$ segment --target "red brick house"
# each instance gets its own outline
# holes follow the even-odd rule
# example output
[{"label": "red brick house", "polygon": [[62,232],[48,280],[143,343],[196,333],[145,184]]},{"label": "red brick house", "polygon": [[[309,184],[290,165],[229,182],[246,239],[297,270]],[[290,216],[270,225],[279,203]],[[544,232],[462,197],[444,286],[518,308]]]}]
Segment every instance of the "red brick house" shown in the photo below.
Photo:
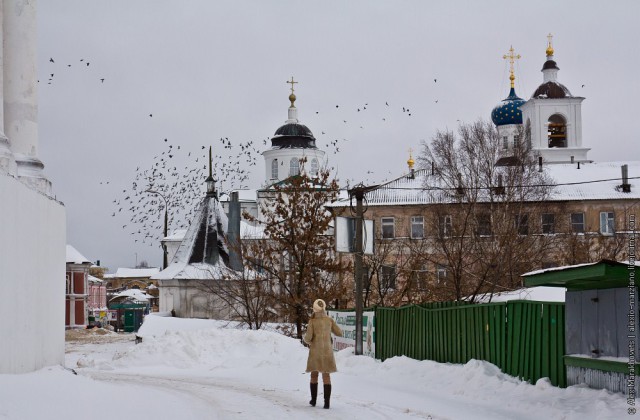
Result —
[{"label": "red brick house", "polygon": [[88,284],[89,270],[93,263],[81,255],[72,245],[66,245],[66,282],[65,323],[65,329],[78,328],[85,328],[88,322]]}]

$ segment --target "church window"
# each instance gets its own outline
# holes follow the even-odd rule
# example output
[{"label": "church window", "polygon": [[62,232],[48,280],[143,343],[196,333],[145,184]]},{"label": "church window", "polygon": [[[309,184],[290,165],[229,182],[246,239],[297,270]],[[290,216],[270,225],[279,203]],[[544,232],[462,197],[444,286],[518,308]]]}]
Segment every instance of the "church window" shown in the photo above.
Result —
[{"label": "church window", "polygon": [[294,157],[295,158],[291,158],[290,163],[290,168],[289,175],[291,176],[295,176],[300,174],[300,163],[299,159]]},{"label": "church window", "polygon": [[273,159],[271,163],[271,179],[278,179],[278,159]]},{"label": "church window", "polygon": [[566,126],[566,122],[565,118],[558,114],[554,114],[549,118],[548,123],[548,148],[567,148]]},{"label": "church window", "polygon": [[600,212],[600,232],[605,235],[613,235],[614,231],[615,221],[613,212]]},{"label": "church window", "polygon": [[382,238],[386,239],[390,239],[395,237],[395,219],[392,217],[383,217],[382,219],[381,217],[382,234]]},{"label": "church window", "polygon": [[503,149],[508,149],[508,138],[507,136],[503,136]]},{"label": "church window", "polygon": [[585,230],[584,217],[584,213],[572,213],[570,217],[571,219],[571,223],[572,231],[576,233],[583,233]]},{"label": "church window", "polygon": [[318,161],[315,157],[311,161],[311,176],[315,177],[316,176],[318,175],[319,166]]}]

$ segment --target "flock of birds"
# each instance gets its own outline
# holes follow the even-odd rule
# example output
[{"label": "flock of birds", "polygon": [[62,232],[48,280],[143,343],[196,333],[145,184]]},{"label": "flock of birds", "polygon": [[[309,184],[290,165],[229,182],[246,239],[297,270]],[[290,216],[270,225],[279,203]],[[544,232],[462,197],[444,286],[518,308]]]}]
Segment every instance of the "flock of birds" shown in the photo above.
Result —
[{"label": "flock of birds", "polygon": [[[137,166],[131,186],[121,190],[118,197],[111,201],[114,207],[111,216],[126,220],[121,227],[131,235],[134,242],[158,247],[163,234],[165,206],[167,210],[169,235],[174,229],[187,229],[192,220],[198,204],[204,195],[204,182],[208,174],[208,146],[201,145],[196,151],[171,142],[165,137],[160,143],[166,147],[163,151],[155,155],[147,167]],[[212,156],[212,170],[219,196],[236,189],[247,188],[251,167],[256,166],[258,158],[263,150],[270,146],[269,138],[262,139],[261,151],[256,148],[256,141],[236,142],[228,137],[221,137],[212,150],[221,152]],[[356,116],[376,108],[381,112],[383,122],[389,121],[395,112],[410,118],[413,114],[409,107],[393,107],[386,101],[381,107],[370,106],[368,102],[355,106],[353,111]],[[344,137],[326,141],[333,154],[340,154],[340,146],[349,140]],[[343,181],[346,186],[357,183],[356,179],[347,179]],[[334,108],[346,114],[345,107],[338,104]],[[330,138],[326,130],[320,130],[321,136]],[[101,181],[100,185],[110,185],[110,181]],[[342,119],[342,124],[349,124],[350,119]],[[360,121],[356,126],[363,130],[364,126]],[[374,175],[374,171],[368,170],[367,177]],[[318,110],[316,116],[326,113]],[[147,117],[152,118],[154,113],[149,113]],[[316,124],[311,120],[310,125]]]},{"label": "flock of birds", "polygon": [[[176,229],[186,229],[192,221],[197,205],[205,194],[205,181],[209,172],[209,149],[203,145],[196,151],[189,151],[179,145],[173,145],[166,137],[162,142],[166,148],[160,153],[154,156],[149,167],[137,167],[130,187],[121,190],[120,196],[112,201],[114,208],[112,217],[125,217],[129,220],[121,226],[134,237],[133,241],[158,247],[164,231],[164,215],[166,209],[168,220],[168,233]],[[246,187],[245,183],[249,178],[250,172],[248,168],[256,165],[258,152],[252,141],[234,144],[227,137],[219,139],[221,149],[228,153],[212,155],[212,172],[216,181],[216,188],[219,194],[236,189]],[[99,183],[106,186],[111,181],[103,181]]]},{"label": "flock of birds", "polygon": [[[63,64],[58,65],[53,57],[50,57],[48,61],[50,66],[49,71],[55,71],[54,69],[58,69],[57,71],[62,71],[67,70],[72,67],[72,64],[67,63],[66,66]],[[80,58],[76,67],[80,67],[84,69],[88,69],[91,63],[84,58]],[[47,85],[52,85],[54,80],[55,72],[50,72],[52,73],[48,73],[47,80]],[[105,79],[103,76],[97,79],[102,83],[104,83]],[[40,84],[40,79],[36,81]]]},{"label": "flock of birds", "polygon": [[[208,146],[202,145],[195,149],[165,138],[158,141],[164,148],[152,158],[150,164],[137,167],[130,185],[118,190],[117,196],[112,199],[113,210],[111,216],[121,221],[121,228],[128,232],[134,242],[158,247],[164,231],[164,214],[167,213],[169,235],[174,229],[187,229],[195,214],[196,209],[205,192],[205,180],[208,175]],[[339,104],[315,111],[315,122],[311,111],[308,124],[317,134],[319,148],[324,146],[335,155],[341,152],[341,148],[348,140],[348,130],[340,129],[340,138],[331,135],[329,128],[335,129],[337,123],[361,130],[365,129],[368,122],[379,118],[383,124],[399,116],[412,117],[413,111],[407,106],[391,106],[388,100],[382,104],[365,102],[349,106]],[[270,137],[255,141],[238,142],[222,136],[213,147],[212,168],[219,196],[236,189],[247,188],[252,167],[256,165],[262,151],[270,146]],[[104,180],[99,183],[114,189],[114,181]],[[78,61],[82,67],[89,68],[91,63],[82,58]],[[355,179],[344,179],[346,186],[357,183]],[[55,72],[51,72],[47,83],[52,84]],[[53,66],[58,64],[52,56],[48,62]],[[327,129],[318,129],[327,122],[331,126]],[[374,171],[368,170],[367,177],[374,175]],[[149,111],[148,118],[154,118],[154,113]],[[99,78],[99,83],[104,83],[105,78]],[[70,68],[72,64],[67,64],[62,68]],[[261,142],[260,150],[255,146]]]}]

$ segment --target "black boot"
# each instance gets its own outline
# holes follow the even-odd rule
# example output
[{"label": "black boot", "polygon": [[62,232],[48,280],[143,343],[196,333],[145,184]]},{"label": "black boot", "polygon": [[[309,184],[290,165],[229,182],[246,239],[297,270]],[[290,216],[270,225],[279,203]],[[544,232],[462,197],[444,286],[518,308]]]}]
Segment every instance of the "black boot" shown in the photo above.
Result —
[{"label": "black boot", "polygon": [[330,407],[330,401],[331,391],[332,387],[331,384],[324,384],[324,407],[325,409],[329,409]]},{"label": "black boot", "polygon": [[309,400],[310,405],[315,407],[316,403],[318,387],[318,383],[310,383],[311,398],[310,402]]}]

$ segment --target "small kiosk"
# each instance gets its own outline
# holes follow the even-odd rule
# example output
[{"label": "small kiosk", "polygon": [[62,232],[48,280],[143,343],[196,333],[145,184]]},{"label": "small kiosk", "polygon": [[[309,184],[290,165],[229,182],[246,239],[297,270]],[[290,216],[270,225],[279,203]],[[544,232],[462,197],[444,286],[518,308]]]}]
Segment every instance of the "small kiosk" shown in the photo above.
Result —
[{"label": "small kiosk", "polygon": [[567,385],[585,383],[593,388],[604,389],[629,395],[631,388],[637,395],[638,387],[635,376],[639,372],[640,365],[636,364],[639,334],[638,327],[637,287],[635,281],[639,266],[632,264],[607,260],[601,262],[554,268],[527,273],[522,276],[527,287],[544,286],[566,287],[565,312],[566,323],[565,328],[566,354],[564,358],[567,375]]}]

